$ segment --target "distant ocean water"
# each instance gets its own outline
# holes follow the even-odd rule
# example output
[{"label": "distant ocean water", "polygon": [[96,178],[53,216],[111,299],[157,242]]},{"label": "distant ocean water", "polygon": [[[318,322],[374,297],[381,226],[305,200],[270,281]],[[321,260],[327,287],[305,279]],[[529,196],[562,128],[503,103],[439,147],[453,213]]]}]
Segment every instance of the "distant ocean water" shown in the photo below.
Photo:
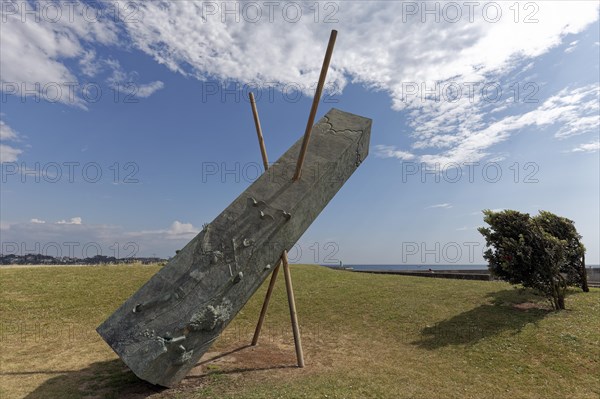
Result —
[{"label": "distant ocean water", "polygon": [[[436,270],[487,270],[487,265],[485,264],[476,265],[472,264],[446,264],[422,265],[392,264],[343,264],[343,268],[351,268],[355,270],[366,271],[398,271],[407,270],[426,271],[430,269],[435,271]],[[598,269],[600,265],[586,265],[586,269]],[[329,264],[323,266],[338,267],[341,265]]]},{"label": "distant ocean water", "polygon": [[404,264],[400,265],[396,264],[373,264],[369,265],[359,264],[344,264],[343,267],[347,268],[351,268],[355,270],[374,271],[390,271],[413,270],[419,270],[426,271],[430,269],[433,270],[482,270],[487,269],[487,265],[459,264],[414,265],[410,265]]}]

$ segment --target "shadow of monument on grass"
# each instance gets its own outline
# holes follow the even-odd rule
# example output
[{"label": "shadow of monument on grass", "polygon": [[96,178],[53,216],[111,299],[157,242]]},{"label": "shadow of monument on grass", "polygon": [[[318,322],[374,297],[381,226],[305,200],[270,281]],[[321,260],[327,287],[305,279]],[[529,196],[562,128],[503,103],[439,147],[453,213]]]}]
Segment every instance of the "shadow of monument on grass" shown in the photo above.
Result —
[{"label": "shadow of monument on grass", "polygon": [[[153,385],[137,378],[119,358],[110,361],[96,362],[81,370],[65,371],[60,375],[51,378],[43,383],[32,392],[27,395],[24,399],[63,398],[99,397],[106,398],[144,398],[160,392],[165,388]],[[37,373],[47,373],[43,370]],[[37,372],[28,372],[29,375]]]},{"label": "shadow of monument on grass", "polygon": [[[110,361],[96,362],[81,370],[72,370],[56,371],[46,370],[6,373],[12,375],[28,375],[41,374],[56,375],[43,383],[32,392],[27,395],[24,399],[36,399],[59,398],[63,399],[89,397],[139,399],[146,398],[169,389],[151,384],[140,379],[118,358]],[[296,365],[289,364],[289,353],[277,351],[269,344],[253,347],[246,345],[203,358],[197,364],[184,379],[178,388],[185,389],[194,387],[215,376],[222,375],[291,368],[296,368]]]},{"label": "shadow of monument on grass", "polygon": [[553,311],[545,301],[531,290],[522,288],[498,291],[488,294],[490,302],[459,314],[451,318],[426,327],[421,330],[421,339],[411,343],[422,348],[431,350],[450,345],[472,345],[483,339],[508,331],[517,334],[528,324],[537,322]]}]

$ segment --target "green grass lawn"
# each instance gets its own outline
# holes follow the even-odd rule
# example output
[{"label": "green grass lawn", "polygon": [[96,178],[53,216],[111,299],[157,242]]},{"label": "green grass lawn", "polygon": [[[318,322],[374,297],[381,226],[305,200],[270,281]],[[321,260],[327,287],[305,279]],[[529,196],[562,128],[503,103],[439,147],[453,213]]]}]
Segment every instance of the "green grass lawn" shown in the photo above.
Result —
[{"label": "green grass lawn", "polygon": [[504,283],[367,274],[336,271],[321,267],[293,265],[292,270],[306,363],[304,370],[295,367],[295,354],[282,275],[278,281],[258,347],[248,347],[266,288],[266,283],[238,315],[200,363],[176,389],[160,389],[137,379],[94,331],[97,326],[159,269],[151,266],[72,267],[27,268],[0,270],[0,362],[0,398],[251,398],[598,398],[600,394],[600,289],[592,289],[589,294],[574,289],[566,299],[567,311],[552,312],[544,299]]}]

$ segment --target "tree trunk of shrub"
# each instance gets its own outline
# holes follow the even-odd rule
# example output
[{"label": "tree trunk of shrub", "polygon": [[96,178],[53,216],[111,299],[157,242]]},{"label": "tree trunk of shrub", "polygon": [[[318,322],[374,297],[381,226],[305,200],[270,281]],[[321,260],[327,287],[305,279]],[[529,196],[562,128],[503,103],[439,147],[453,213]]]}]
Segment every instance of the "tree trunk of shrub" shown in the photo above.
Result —
[{"label": "tree trunk of shrub", "polygon": [[585,252],[582,256],[581,269],[581,278],[582,282],[581,283],[581,287],[584,292],[589,292],[589,289],[587,281],[587,273],[585,263]]},{"label": "tree trunk of shrub", "polygon": [[555,279],[552,283],[551,302],[554,310],[565,310],[565,301],[566,287],[567,289],[566,282],[561,278],[559,279]]}]

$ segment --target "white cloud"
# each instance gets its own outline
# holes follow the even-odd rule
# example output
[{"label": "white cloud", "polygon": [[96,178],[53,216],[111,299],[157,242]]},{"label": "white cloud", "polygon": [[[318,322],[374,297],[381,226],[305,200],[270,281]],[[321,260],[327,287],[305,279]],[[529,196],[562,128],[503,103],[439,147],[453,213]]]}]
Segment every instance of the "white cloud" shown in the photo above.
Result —
[{"label": "white cloud", "polygon": [[2,163],[9,162],[13,162],[17,161],[18,157],[22,152],[21,150],[12,147],[4,144],[0,144],[0,162]]},{"label": "white cloud", "polygon": [[[157,3],[145,2],[139,4],[143,14],[143,21],[123,22],[135,45],[172,70],[204,80],[211,76],[223,80],[274,82],[281,84],[298,83],[308,91],[317,79],[329,31],[333,27],[340,32],[328,79],[342,88],[348,79],[389,92],[397,109],[420,105],[403,101],[403,83],[456,79],[464,81],[482,81],[487,74],[512,69],[516,58],[529,58],[538,56],[558,45],[565,34],[579,32],[597,19],[597,4],[586,2],[544,3],[536,12],[537,23],[515,23],[509,3],[501,3],[503,17],[496,23],[487,22],[481,6],[474,13],[473,23],[468,22],[468,7],[462,7],[463,17],[459,23],[436,22],[431,15],[423,24],[419,15],[410,17],[405,9],[407,2],[339,2],[334,23],[315,23],[313,17],[304,17],[293,24],[285,20],[281,5],[276,7],[256,23],[245,22],[250,17],[238,3],[241,17],[223,14],[224,8],[234,9],[235,4],[214,3],[217,11],[213,15],[204,7],[192,2]],[[303,16],[314,16],[313,3],[305,3]],[[424,3],[415,3],[419,7],[425,7]]]},{"label": "white cloud", "polygon": [[499,163],[503,161],[508,158],[508,154],[506,153],[502,153],[504,154],[498,154],[494,157],[489,159],[488,162],[493,163]]},{"label": "white cloud", "polygon": [[[417,155],[419,161],[429,164],[440,164],[445,165],[479,161],[489,155],[489,148],[508,139],[514,133],[529,127],[560,126],[554,136],[561,139],[577,135],[598,131],[600,124],[599,105],[597,100],[600,90],[597,85],[594,84],[573,89],[566,88],[544,101],[540,106],[531,111],[521,114],[507,116],[501,119],[483,123],[481,116],[475,118],[476,122],[466,121],[454,132],[443,135],[433,135],[429,132],[435,129],[435,125],[440,121],[430,122],[425,121],[425,116],[416,118],[415,123],[423,117],[423,124],[427,130],[418,127],[414,135],[420,139],[412,146],[416,149],[441,148],[449,148],[441,152]],[[394,153],[395,147],[391,146],[383,146],[389,155]],[[448,118],[440,113],[440,118]],[[497,154],[493,159],[499,158]]]},{"label": "white cloud", "polygon": [[182,239],[189,240],[196,236],[200,231],[201,229],[194,226],[190,223],[183,223],[178,221],[174,221],[168,229],[150,230],[145,230],[137,232],[132,232],[128,233],[129,236],[136,237],[162,237],[163,239],[176,240],[180,240]]},{"label": "white cloud", "polygon": [[[480,3],[475,8],[470,22],[471,11],[462,3],[462,17],[458,23],[450,23],[425,14],[410,15],[406,9],[408,2],[339,2],[325,10],[323,3],[316,3],[320,13],[316,16],[314,3],[292,3],[303,8],[303,17],[296,23],[290,23],[280,3],[267,11],[266,3],[256,3],[263,10],[259,23],[249,22],[247,3],[183,2],[138,2],[135,18],[122,17],[118,24],[108,18],[88,23],[78,10],[92,7],[80,2],[75,3],[74,21],[63,18],[58,22],[36,21],[23,15],[24,6],[19,8],[21,12],[8,14],[0,43],[2,47],[2,83],[20,83],[13,88],[18,95],[21,91],[21,83],[34,87],[35,83],[46,84],[58,81],[58,89],[68,93],[66,85],[79,79],[64,61],[78,61],[82,74],[93,77],[103,65],[113,69],[108,82],[113,88],[132,81],[137,97],[148,97],[165,86],[163,82],[138,83],[136,73],[125,73],[117,61],[98,61],[95,51],[89,48],[94,44],[109,45],[117,43],[121,29],[129,35],[133,45],[172,70],[199,79],[235,80],[244,83],[256,82],[278,86],[294,83],[308,93],[313,94],[330,28],[340,31],[327,80],[341,90],[349,80],[388,93],[396,110],[408,109],[414,141],[411,151],[383,145],[378,155],[406,160],[415,159],[430,163],[476,161],[490,154],[489,149],[523,127],[546,125],[559,122],[564,125],[555,135],[565,137],[588,131],[599,125],[597,116],[580,112],[591,100],[571,101],[564,99],[536,114],[510,116],[492,123],[486,122],[486,116],[499,109],[506,110],[507,104],[491,104],[481,100],[473,101],[465,94],[453,103],[411,94],[408,88],[430,86],[436,82],[477,85],[496,80],[526,63],[521,73],[532,66],[533,59],[562,44],[566,35],[579,33],[598,19],[598,2],[581,1],[533,3],[537,23],[514,23],[514,8],[511,2],[494,2],[502,7],[502,18],[492,23]],[[420,12],[425,7],[447,7],[441,2],[413,2]],[[3,147],[3,153],[11,159],[18,157],[17,149]],[[242,15],[223,14],[224,8],[233,9],[237,5]],[[77,96],[72,102],[85,108],[83,101]],[[336,23],[322,23],[328,15]],[[216,6],[214,15],[206,8]],[[67,96],[61,96],[60,101],[67,102]]]},{"label": "white cloud", "polygon": [[569,43],[569,48],[568,46],[565,50],[565,53],[570,53],[574,51],[578,43],[578,40],[576,40]]},{"label": "white cloud", "polygon": [[74,217],[69,220],[68,221],[64,220],[57,221],[56,224],[69,225],[81,225],[82,223],[82,218],[80,217]]},{"label": "white cloud", "polygon": [[440,203],[442,204],[437,204],[426,207],[425,209],[439,208],[444,209],[449,209],[453,207],[450,203]]},{"label": "white cloud", "polygon": [[415,158],[415,156],[407,151],[397,150],[395,147],[386,145],[375,145],[375,156],[382,158],[396,158],[402,160],[410,160]]},{"label": "white cloud", "polygon": [[[441,2],[414,2],[418,9],[414,16],[406,8],[408,2],[334,2],[316,5],[310,2],[294,3],[292,8],[303,7],[300,21],[290,22],[289,9],[279,2],[271,8],[264,3],[256,3],[262,12],[258,21],[248,21],[255,16],[245,2],[138,2],[132,13],[122,12],[118,23],[112,20],[115,14],[105,10],[116,5],[108,1],[97,6],[105,17],[97,21],[88,21],[97,9],[83,2],[74,2],[72,18],[66,18],[70,10],[62,7],[63,18],[54,23],[43,17],[38,21],[24,15],[25,7],[17,7],[18,12],[8,12],[2,39],[2,59],[3,81],[32,83],[77,82],[76,76],[62,60],[78,59],[83,74],[93,77],[98,68],[94,51],[85,48],[89,44],[115,45],[121,28],[128,33],[134,45],[172,70],[204,80],[209,79],[267,82],[279,85],[295,83],[311,94],[318,75],[329,30],[334,27],[340,31],[328,79],[340,89],[350,80],[390,93],[395,109],[424,107],[418,99],[406,99],[406,83],[443,81],[480,82],[489,76],[510,70],[518,60],[536,57],[559,45],[566,34],[579,32],[598,18],[598,3],[585,1],[547,2],[537,6],[534,17],[538,23],[514,23],[514,6],[509,3],[492,3],[502,7],[500,20],[491,22],[481,3],[473,9],[462,4],[460,20],[456,23],[447,23],[452,14]],[[140,86],[140,98],[152,94],[162,84],[157,81]],[[437,17],[420,13],[426,8],[441,7]],[[223,13],[238,7],[238,15]]]},{"label": "white cloud", "polygon": [[576,147],[571,150],[573,152],[583,152],[592,153],[600,151],[600,141],[598,140],[591,142],[582,144]]},{"label": "white cloud", "polygon": [[107,80],[108,84],[115,90],[122,92],[126,95],[131,95],[140,98],[146,98],[164,87],[164,83],[161,81],[156,81],[145,84],[137,83],[137,73],[135,72],[128,73],[123,70],[118,60],[110,59],[105,61],[105,64],[112,70],[112,74]]},{"label": "white cloud", "polygon": [[0,120],[0,163],[10,162],[14,162],[18,160],[18,157],[23,151],[10,145],[5,143],[6,141],[10,141],[14,142],[19,140],[18,134],[10,127],[4,121]]},{"label": "white cloud", "polygon": [[[84,48],[84,43],[113,44],[117,42],[117,26],[108,17],[90,21],[90,16],[94,15],[94,8],[81,2],[55,3],[61,14],[57,21],[54,15],[46,17],[43,11],[26,12],[35,9],[39,10],[47,3],[37,2],[8,2],[2,6],[8,12],[3,12],[2,33],[0,40],[3,55],[0,59],[1,79],[4,91],[17,95],[25,95],[24,92],[37,92],[38,97],[85,107],[83,101],[77,94],[78,77],[65,65],[64,60],[90,57]],[[87,12],[85,18],[82,12]],[[74,97],[69,94],[75,92]]]},{"label": "white cloud", "polygon": [[32,218],[30,221],[30,223],[39,224],[44,224],[45,222],[46,221],[42,220],[36,218]]},{"label": "white cloud", "polygon": [[18,137],[16,132],[2,120],[0,120],[0,140],[4,141],[5,140],[9,140],[13,141],[17,140]]},{"label": "white cloud", "polygon": [[200,229],[194,226],[190,223],[182,223],[178,221],[174,221],[171,226],[167,231],[167,234],[173,238],[182,237],[188,237],[192,238],[199,233]]},{"label": "white cloud", "polygon": [[136,97],[144,98],[148,97],[158,90],[162,89],[164,87],[164,83],[161,81],[156,81],[146,84],[141,84],[137,86],[137,92],[135,93]]},{"label": "white cloud", "polygon": [[[485,118],[492,112],[508,108],[508,104],[494,104],[477,97],[475,101],[468,95],[462,95],[456,101],[438,100],[421,94],[437,82],[481,88],[484,83],[497,81],[520,65],[526,64],[521,73],[531,67],[533,59],[562,44],[566,35],[579,33],[598,19],[598,2],[534,2],[536,23],[515,23],[512,3],[492,3],[502,7],[502,19],[492,23],[481,5],[475,10],[473,21],[468,22],[469,9],[463,5],[461,22],[457,23],[436,22],[433,16],[410,16],[406,9],[407,2],[377,2],[340,2],[335,17],[337,24],[314,23],[313,18],[301,18],[290,30],[279,6],[271,10],[272,21],[264,14],[258,23],[245,22],[244,6],[238,5],[241,15],[222,14],[224,3],[214,3],[215,10],[190,2],[161,3],[147,2],[139,4],[144,16],[141,22],[124,22],[125,28],[137,47],[174,71],[203,80],[254,82],[278,86],[294,83],[311,95],[317,78],[329,32],[332,27],[340,32],[328,76],[328,82],[342,89],[349,80],[390,94],[394,110],[409,110],[409,126],[414,130],[412,151],[381,144],[377,150],[377,156],[405,160],[417,158],[426,163],[439,163],[477,161],[489,155],[489,148],[509,138],[511,134],[525,127],[561,123],[565,126],[556,134],[561,137],[585,132],[597,122],[591,115],[583,115],[582,99],[568,98],[557,99],[556,104],[546,104],[533,113],[510,116],[491,123]],[[417,7],[442,7],[442,3],[414,2]],[[305,3],[304,15],[310,15],[312,4]],[[230,11],[236,4],[227,4]],[[411,95],[414,88],[420,93]]]},{"label": "white cloud", "polygon": [[84,75],[89,77],[93,77],[98,74],[98,73],[102,68],[101,63],[96,57],[96,52],[92,50],[88,50],[83,53],[83,55],[79,61],[79,65],[81,70]]}]

